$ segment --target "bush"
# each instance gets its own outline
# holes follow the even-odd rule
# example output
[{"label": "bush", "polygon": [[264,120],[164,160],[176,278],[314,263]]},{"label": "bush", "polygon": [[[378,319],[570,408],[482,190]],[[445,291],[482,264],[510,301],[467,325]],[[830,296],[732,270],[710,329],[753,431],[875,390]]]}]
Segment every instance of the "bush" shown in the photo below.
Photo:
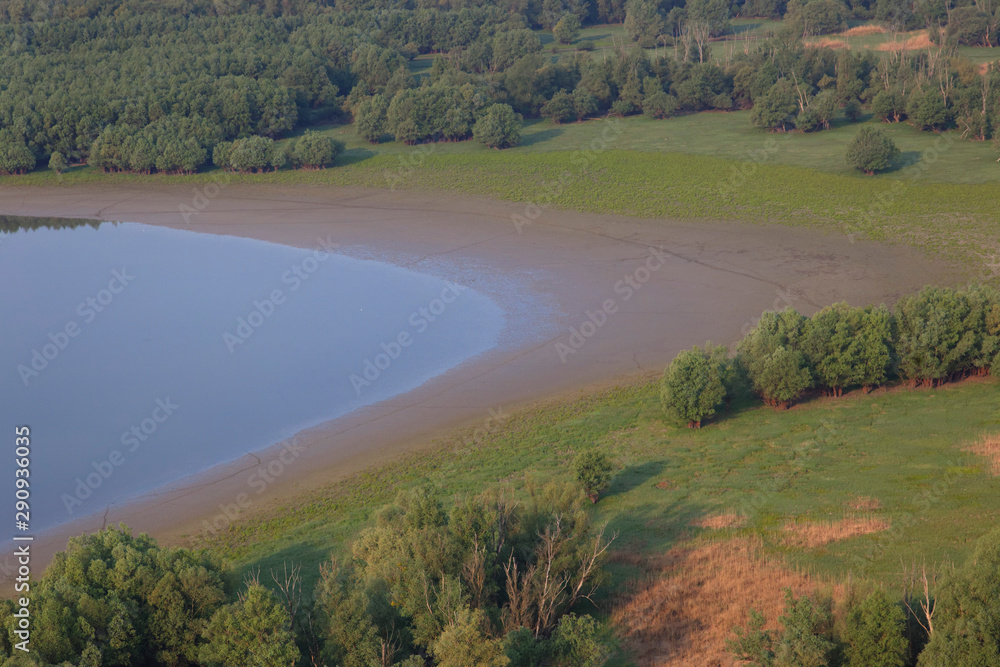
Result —
[{"label": "bush", "polygon": [[865,124],[849,144],[846,155],[846,160],[849,165],[870,175],[890,167],[892,163],[899,154],[899,150],[895,144],[881,129]]},{"label": "bush", "polygon": [[[228,158],[228,167],[243,173],[262,171],[271,164],[275,157],[275,145],[273,139],[257,136],[252,136],[232,142],[228,149],[228,156],[224,148],[219,158]],[[213,162],[216,155],[213,151]]]},{"label": "bush", "polygon": [[585,493],[592,503],[596,503],[601,492],[608,488],[614,471],[614,464],[606,454],[596,449],[591,449],[578,455],[574,462],[574,468],[577,480]]},{"label": "bush", "polygon": [[796,599],[790,589],[785,589],[785,603],[784,614],[777,620],[784,630],[779,637],[765,628],[766,618],[754,608],[749,611],[749,623],[746,629],[734,628],[734,637],[726,641],[726,649],[740,660],[754,667],[827,667],[836,645],[831,641],[832,617],[829,600],[818,601],[807,595]]},{"label": "bush", "polygon": [[745,367],[754,390],[767,404],[777,407],[786,407],[812,386],[812,377],[804,355],[799,348],[805,327],[806,319],[792,308],[780,312],[766,311],[757,325],[738,345],[738,352]]},{"label": "bush", "polygon": [[325,168],[333,163],[335,159],[344,149],[344,144],[329,137],[308,130],[294,143],[291,152],[295,166],[310,169]]},{"label": "bush", "polygon": [[473,134],[476,140],[488,147],[496,149],[501,149],[518,145],[521,139],[520,133],[522,120],[521,116],[515,112],[511,106],[506,104],[494,104],[486,110],[486,112],[476,123],[473,130]]},{"label": "bush", "polygon": [[891,602],[883,590],[878,589],[858,604],[851,607],[847,614],[846,621],[845,640],[847,644],[846,654],[849,667],[902,667],[907,664],[909,645],[906,635],[905,616],[900,606]]},{"label": "bush", "polygon": [[541,108],[541,116],[549,118],[555,123],[559,124],[572,121],[576,119],[576,113],[573,96],[564,90],[560,90]]},{"label": "bush", "polygon": [[944,127],[949,121],[949,113],[941,94],[935,87],[924,91],[915,90],[907,102],[907,114],[915,127],[922,130],[939,129]]},{"label": "bush", "polygon": [[755,99],[750,118],[752,124],[756,127],[773,131],[778,130],[782,131],[786,130],[788,125],[794,123],[793,115],[797,107],[795,92],[792,83],[786,79],[781,78],[759,99]]},{"label": "bush", "polygon": [[818,385],[824,388],[831,395],[840,396],[845,388],[854,385],[869,387],[882,384],[887,380],[892,360],[892,317],[885,308],[854,308],[845,303],[838,303],[823,309],[812,316],[806,325],[802,342],[802,347]]},{"label": "bush", "polygon": [[643,101],[643,113],[650,118],[659,119],[665,119],[675,114],[677,109],[677,99],[660,89],[646,94]]},{"label": "bush", "polygon": [[594,41],[589,40],[581,40],[576,46],[576,51],[592,51],[595,47]]},{"label": "bush", "polygon": [[555,666],[560,667],[576,667],[585,665],[589,667],[600,667],[605,664],[610,654],[607,648],[598,638],[599,627],[594,618],[588,615],[578,616],[571,613],[562,617],[552,637],[552,651],[556,657]]},{"label": "bush", "polygon": [[716,409],[724,403],[726,396],[726,388],[723,381],[724,361],[725,357],[715,351],[721,349],[725,355],[725,348],[714,348],[709,342],[703,349],[697,346],[688,351],[683,351],[676,357],[665,371],[661,384],[661,397],[665,411],[674,418],[686,423],[690,427],[700,428],[702,420],[715,416]]},{"label": "bush", "polygon": [[64,155],[60,152],[53,152],[48,163],[48,168],[59,174],[68,167],[68,163]]},{"label": "bush", "polygon": [[846,102],[843,107],[843,112],[847,120],[852,123],[857,121],[861,115],[862,111],[861,106],[857,100],[851,99]]}]

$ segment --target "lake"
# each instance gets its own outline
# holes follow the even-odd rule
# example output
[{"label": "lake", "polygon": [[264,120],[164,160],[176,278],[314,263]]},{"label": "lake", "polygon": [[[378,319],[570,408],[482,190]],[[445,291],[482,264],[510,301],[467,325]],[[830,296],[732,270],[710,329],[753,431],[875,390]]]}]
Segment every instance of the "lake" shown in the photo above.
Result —
[{"label": "lake", "polygon": [[[29,425],[32,433],[31,492],[32,530],[52,527],[280,442],[302,430],[407,391],[496,346],[505,324],[505,309],[472,288],[382,262],[347,257],[331,238],[317,239],[314,249],[300,249],[253,240],[127,223],[81,224],[52,228],[52,222],[5,218],[0,227],[0,277],[4,289],[0,307],[0,392],[11,447],[15,425]],[[14,461],[9,455],[0,461],[0,475],[13,489]]]}]

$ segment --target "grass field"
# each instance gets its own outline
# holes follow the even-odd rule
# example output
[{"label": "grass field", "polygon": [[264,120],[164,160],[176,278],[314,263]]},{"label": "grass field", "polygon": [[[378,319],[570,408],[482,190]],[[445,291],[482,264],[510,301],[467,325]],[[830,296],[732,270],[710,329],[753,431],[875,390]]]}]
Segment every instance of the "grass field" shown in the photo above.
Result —
[{"label": "grass field", "polygon": [[[883,582],[892,589],[901,589],[901,564],[923,563],[936,568],[965,559],[977,539],[1000,521],[1000,480],[992,475],[990,460],[962,450],[988,433],[1000,434],[1000,381],[981,379],[924,390],[893,389],[851,393],[839,399],[817,398],[786,411],[749,405],[739,406],[699,431],[676,426],[663,419],[655,379],[570,402],[552,403],[511,415],[484,438],[471,442],[471,433],[456,435],[425,451],[350,478],[289,507],[275,508],[263,518],[239,523],[205,543],[228,558],[236,574],[254,567],[266,572],[286,561],[301,563],[312,578],[329,554],[343,554],[375,509],[390,501],[399,489],[427,483],[445,500],[502,483],[520,489],[528,478],[570,480],[570,462],[581,451],[597,446],[614,456],[622,468],[595,510],[597,519],[619,533],[612,558],[610,590],[620,591],[643,572],[642,563],[681,545],[696,545],[708,540],[759,540],[763,553],[821,580],[840,582],[847,578]],[[824,542],[806,539],[845,519],[869,523],[878,532]],[[602,615],[610,612],[614,598],[602,597]],[[798,522],[795,533],[785,529],[789,521]]]}]

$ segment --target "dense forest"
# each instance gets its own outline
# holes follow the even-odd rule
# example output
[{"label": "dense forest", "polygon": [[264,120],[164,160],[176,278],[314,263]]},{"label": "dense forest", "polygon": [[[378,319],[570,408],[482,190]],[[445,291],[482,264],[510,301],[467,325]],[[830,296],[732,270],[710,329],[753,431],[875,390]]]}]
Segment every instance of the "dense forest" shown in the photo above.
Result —
[{"label": "dense forest", "polygon": [[[956,128],[968,139],[989,140],[1000,121],[1000,75],[994,65],[982,69],[957,55],[957,46],[997,44],[997,11],[988,0],[972,3],[814,0],[747,0],[746,4],[721,0],[634,0],[479,2],[338,2],[332,5],[306,0],[144,2],[52,2],[48,0],[0,1],[0,68],[0,173],[20,173],[48,165],[56,171],[81,162],[108,171],[189,173],[212,163],[245,172],[290,166],[329,166],[341,147],[314,139],[308,160],[253,143],[254,158],[231,163],[217,145],[250,137],[279,138],[305,125],[354,120],[361,136],[375,143],[390,136],[405,143],[476,138],[495,148],[516,144],[519,118],[544,116],[561,123],[609,114],[624,116],[641,113],[656,118],[705,110],[753,109],[752,122],[765,130],[819,131],[841,116],[854,121],[866,107],[877,120],[909,122],[926,131]],[[803,45],[803,37],[837,31],[860,19],[874,20],[895,31],[925,26],[940,49],[887,52],[834,50]],[[594,56],[585,40],[553,54],[543,51],[538,29],[553,29],[558,41],[573,44],[581,25],[620,22],[634,42]],[[719,38],[733,38],[730,20],[738,15],[784,18],[773,37],[748,41],[734,52],[714,53]],[[413,76],[407,63],[422,53],[436,55],[427,75]]]}]

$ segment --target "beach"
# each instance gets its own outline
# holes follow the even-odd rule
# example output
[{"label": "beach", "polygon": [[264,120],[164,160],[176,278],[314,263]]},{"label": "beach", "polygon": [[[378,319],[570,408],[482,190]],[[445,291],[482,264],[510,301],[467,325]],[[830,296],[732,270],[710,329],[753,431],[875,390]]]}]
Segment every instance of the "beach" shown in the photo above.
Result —
[{"label": "beach", "polygon": [[36,539],[34,550],[36,567],[65,547],[67,537],[121,522],[170,544],[183,544],[201,532],[224,528],[228,521],[241,520],[417,447],[427,447],[444,434],[500,428],[506,416],[526,405],[556,396],[572,397],[637,376],[657,376],[678,351],[706,341],[730,345],[741,338],[763,311],[791,306],[807,314],[833,302],[888,303],[929,283],[957,284],[961,271],[902,246],[888,246],[813,230],[718,221],[651,220],[540,209],[527,204],[427,193],[324,187],[255,187],[220,183],[171,187],[158,178],[156,183],[77,188],[7,187],[0,193],[0,214],[139,222],[211,234],[233,235],[309,249],[325,239],[349,255],[378,259],[475,287],[507,310],[508,343],[463,364],[409,392],[300,433],[293,439],[122,505],[116,505]]}]

